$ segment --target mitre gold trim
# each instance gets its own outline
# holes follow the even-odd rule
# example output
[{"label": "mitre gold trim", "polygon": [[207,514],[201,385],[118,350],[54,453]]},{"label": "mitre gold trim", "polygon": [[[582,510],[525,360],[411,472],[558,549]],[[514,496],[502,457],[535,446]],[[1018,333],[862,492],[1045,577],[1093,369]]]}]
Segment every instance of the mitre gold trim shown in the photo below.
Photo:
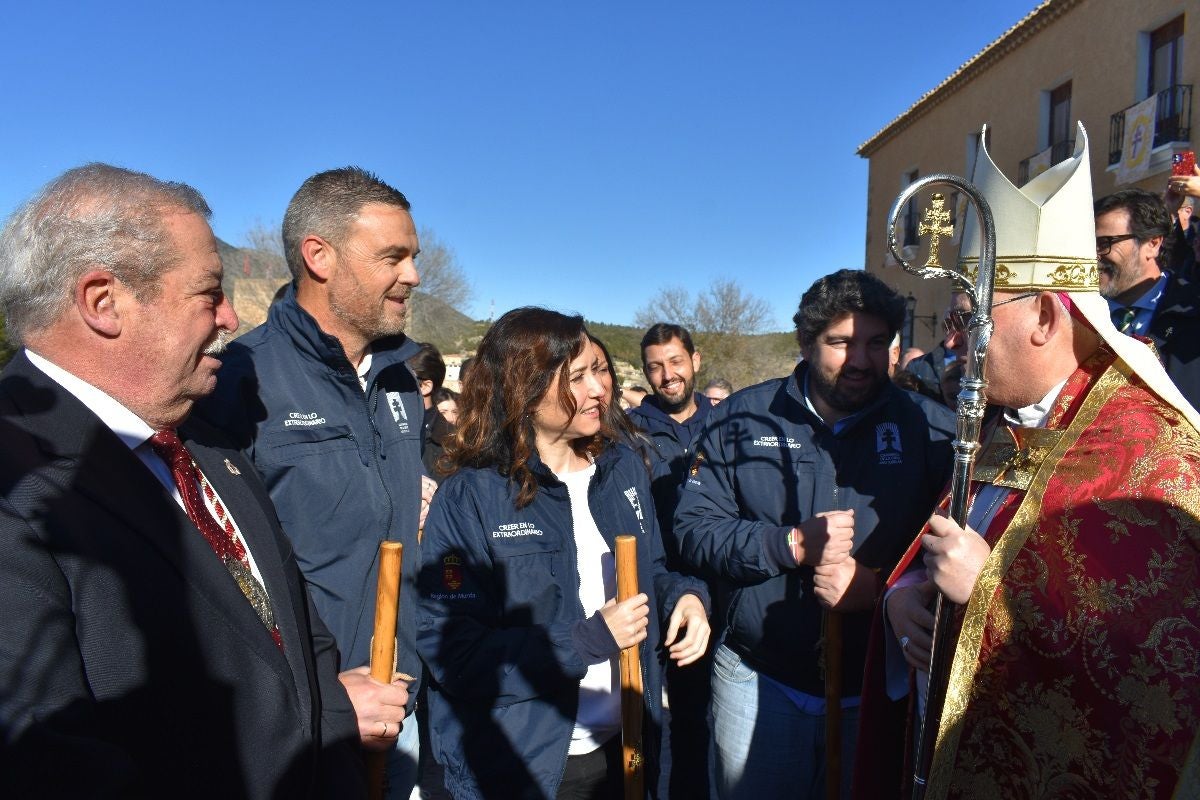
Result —
[{"label": "mitre gold trim", "polygon": [[[1012,291],[1038,290],[1061,291],[1099,291],[1098,266],[1096,259],[1064,256],[1003,256],[996,259],[994,286],[997,290]],[[977,281],[979,259],[975,257],[962,257],[958,263],[958,268],[973,282]]]}]

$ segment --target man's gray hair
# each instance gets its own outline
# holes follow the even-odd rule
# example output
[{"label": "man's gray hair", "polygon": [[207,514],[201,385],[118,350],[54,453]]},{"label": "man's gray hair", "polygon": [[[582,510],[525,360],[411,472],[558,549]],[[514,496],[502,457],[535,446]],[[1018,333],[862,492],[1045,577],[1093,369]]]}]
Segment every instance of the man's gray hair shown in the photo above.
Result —
[{"label": "man's gray hair", "polygon": [[76,283],[90,268],[107,269],[142,301],[157,294],[161,275],[175,266],[179,256],[174,252],[162,219],[172,211],[192,212],[208,219],[212,212],[200,193],[186,184],[162,181],[149,175],[101,163],[93,163],[69,170],[45,186],[11,216],[0,233],[0,309],[3,313],[9,338],[23,344],[28,336],[52,325],[73,301]]},{"label": "man's gray hair", "polygon": [[293,277],[298,279],[306,273],[300,245],[306,236],[317,235],[336,248],[342,244],[348,227],[358,216],[363,206],[370,203],[379,203],[410,211],[410,203],[403,194],[367,170],[353,165],[316,174],[305,181],[290,201],[283,220],[282,232],[286,261]]}]

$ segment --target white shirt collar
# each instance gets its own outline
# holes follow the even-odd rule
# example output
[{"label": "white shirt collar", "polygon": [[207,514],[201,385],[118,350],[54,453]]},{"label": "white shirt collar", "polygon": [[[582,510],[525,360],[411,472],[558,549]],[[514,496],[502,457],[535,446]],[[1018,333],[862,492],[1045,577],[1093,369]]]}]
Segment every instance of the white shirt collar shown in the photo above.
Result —
[{"label": "white shirt collar", "polygon": [[360,384],[365,391],[367,387],[367,377],[372,365],[373,359],[373,353],[369,345],[365,351],[356,371]]},{"label": "white shirt collar", "polygon": [[1005,418],[1008,423],[1016,427],[1037,428],[1044,427],[1055,402],[1065,385],[1065,380],[1052,387],[1042,400],[1031,405],[1015,410],[1009,409],[1005,410]]},{"label": "white shirt collar", "polygon": [[132,451],[148,440],[155,432],[147,423],[108,394],[74,375],[27,348],[25,352],[31,363],[87,407]]}]

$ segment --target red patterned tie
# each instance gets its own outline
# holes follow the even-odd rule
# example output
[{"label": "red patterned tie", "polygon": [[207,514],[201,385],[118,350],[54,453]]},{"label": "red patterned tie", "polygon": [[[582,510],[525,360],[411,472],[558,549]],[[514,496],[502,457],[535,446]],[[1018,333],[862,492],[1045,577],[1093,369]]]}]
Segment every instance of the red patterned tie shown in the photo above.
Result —
[{"label": "red patterned tie", "polygon": [[[232,520],[222,507],[207,480],[196,466],[190,454],[173,429],[156,432],[149,441],[156,454],[168,464],[188,515],[218,557],[227,568],[269,632],[278,647],[282,648],[282,639],[275,621],[270,600],[263,587],[250,568],[245,549],[236,535]],[[212,501],[219,518],[214,518],[200,493],[200,486]]]}]

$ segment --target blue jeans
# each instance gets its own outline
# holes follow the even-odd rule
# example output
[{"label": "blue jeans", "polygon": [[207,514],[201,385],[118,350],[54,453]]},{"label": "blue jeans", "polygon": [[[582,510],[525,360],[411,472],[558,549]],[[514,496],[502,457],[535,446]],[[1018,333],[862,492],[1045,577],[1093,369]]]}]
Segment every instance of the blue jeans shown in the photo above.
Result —
[{"label": "blue jeans", "polygon": [[411,713],[403,719],[403,725],[395,746],[388,754],[386,773],[386,800],[408,800],[418,779],[419,743],[417,718],[415,713]]},{"label": "blue jeans", "polygon": [[[762,800],[780,797],[820,800],[825,796],[825,715],[802,712],[792,700],[742,662],[736,653],[723,645],[715,651],[712,683],[713,695],[714,779],[721,800]],[[842,709],[841,796],[848,797],[857,735],[858,708]]]}]

